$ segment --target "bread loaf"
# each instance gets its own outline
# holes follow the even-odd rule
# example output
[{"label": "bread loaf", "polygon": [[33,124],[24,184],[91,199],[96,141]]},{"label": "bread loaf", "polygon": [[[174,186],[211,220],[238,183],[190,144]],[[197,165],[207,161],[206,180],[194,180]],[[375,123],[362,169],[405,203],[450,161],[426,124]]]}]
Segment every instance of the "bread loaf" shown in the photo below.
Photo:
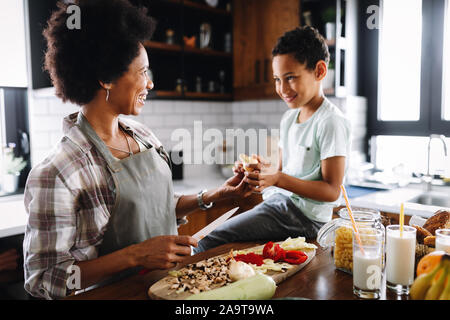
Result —
[{"label": "bread loaf", "polygon": [[433,235],[426,229],[416,225],[412,225],[416,230],[416,238],[418,243],[420,244],[424,244],[424,240],[427,236],[428,237]]},{"label": "bread loaf", "polygon": [[450,211],[442,209],[443,210],[438,210],[435,214],[428,219],[423,226],[424,229],[428,230],[431,234],[431,235],[435,235],[435,232],[437,229],[450,228]]},{"label": "bread loaf", "polygon": [[430,235],[432,236],[428,236],[424,238],[423,243],[423,244],[431,247],[435,247],[436,236]]}]

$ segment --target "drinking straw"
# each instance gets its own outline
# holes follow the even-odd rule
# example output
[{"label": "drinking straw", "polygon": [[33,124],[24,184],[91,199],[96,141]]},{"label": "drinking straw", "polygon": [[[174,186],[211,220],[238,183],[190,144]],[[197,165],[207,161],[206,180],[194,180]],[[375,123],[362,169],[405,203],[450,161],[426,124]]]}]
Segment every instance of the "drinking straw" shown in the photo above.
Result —
[{"label": "drinking straw", "polygon": [[404,203],[401,203],[400,214],[399,222],[400,228],[400,237],[403,237],[403,233],[404,219]]},{"label": "drinking straw", "polygon": [[356,238],[359,244],[360,249],[362,254],[364,255],[364,251],[362,245],[362,244],[357,226],[353,216],[351,208],[347,195],[344,185],[341,185],[341,189],[345,200],[348,212],[354,231]]}]

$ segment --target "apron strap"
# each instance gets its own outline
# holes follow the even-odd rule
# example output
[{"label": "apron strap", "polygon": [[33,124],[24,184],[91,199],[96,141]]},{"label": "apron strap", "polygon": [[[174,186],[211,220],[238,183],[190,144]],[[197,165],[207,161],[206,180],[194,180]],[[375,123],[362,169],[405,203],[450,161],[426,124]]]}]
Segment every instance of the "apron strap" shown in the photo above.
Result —
[{"label": "apron strap", "polygon": [[95,146],[101,154],[107,163],[108,167],[114,172],[120,171],[122,166],[121,166],[120,162],[115,159],[105,144],[97,134],[90,124],[81,111],[78,114],[76,123],[82,131]]},{"label": "apron strap", "polygon": [[[130,127],[126,126],[124,129],[128,132],[130,133],[131,131],[133,138],[134,138],[140,141],[148,149],[152,148],[153,146],[150,142],[146,140],[139,134],[133,131]],[[168,165],[171,171],[172,171],[172,166],[171,162],[170,157],[162,145],[161,146],[157,148],[155,146],[155,149],[161,157]]]},{"label": "apron strap", "polygon": [[[92,142],[102,155],[106,161],[109,168],[114,172],[120,171],[122,167],[120,161],[116,160],[104,142],[100,138],[80,110],[77,117],[77,124],[80,128],[83,133],[86,134],[90,141]],[[161,145],[160,147],[155,149],[161,157],[168,165],[172,172],[172,167],[170,157]],[[138,139],[149,149],[153,147],[153,145],[147,141],[138,134],[131,130],[133,137]],[[129,131],[128,126],[125,130]]]}]

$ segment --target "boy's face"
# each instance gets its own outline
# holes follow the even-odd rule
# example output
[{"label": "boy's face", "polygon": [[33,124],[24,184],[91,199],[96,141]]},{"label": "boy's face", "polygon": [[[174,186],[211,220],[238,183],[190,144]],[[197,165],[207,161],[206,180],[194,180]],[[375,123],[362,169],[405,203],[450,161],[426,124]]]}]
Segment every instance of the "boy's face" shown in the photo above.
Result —
[{"label": "boy's face", "polygon": [[[314,98],[319,95],[321,82],[324,76],[323,71],[326,74],[326,65],[318,63],[315,70],[307,70],[306,65],[298,62],[292,54],[282,54],[274,57],[272,61],[273,75],[275,82],[275,88],[277,93],[286,103],[291,108],[298,108],[306,105]],[[324,66],[325,70],[321,70]]]}]

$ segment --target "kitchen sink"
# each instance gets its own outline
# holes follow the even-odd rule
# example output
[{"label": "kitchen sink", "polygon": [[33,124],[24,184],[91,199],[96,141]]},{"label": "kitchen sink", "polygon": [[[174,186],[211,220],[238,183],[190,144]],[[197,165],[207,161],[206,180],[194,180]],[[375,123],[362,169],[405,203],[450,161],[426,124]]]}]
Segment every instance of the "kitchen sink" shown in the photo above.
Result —
[{"label": "kitchen sink", "polygon": [[435,192],[431,191],[422,194],[408,201],[409,202],[421,204],[425,205],[429,205],[442,207],[446,207],[450,208],[450,193]]}]

